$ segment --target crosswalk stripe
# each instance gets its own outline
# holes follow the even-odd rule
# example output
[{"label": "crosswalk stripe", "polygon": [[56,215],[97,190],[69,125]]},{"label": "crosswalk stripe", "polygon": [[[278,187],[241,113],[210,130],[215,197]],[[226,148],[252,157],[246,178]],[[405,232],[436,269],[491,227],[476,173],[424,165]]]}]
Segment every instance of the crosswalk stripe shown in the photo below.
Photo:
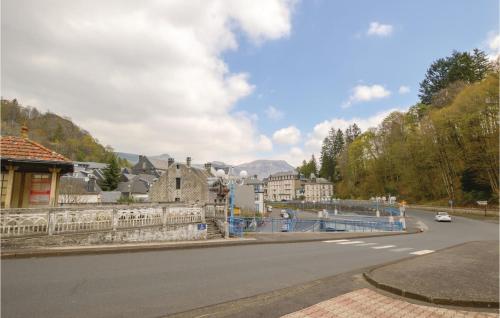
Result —
[{"label": "crosswalk stripe", "polygon": [[399,252],[412,250],[414,248],[398,248],[394,249],[392,249],[389,251]]},{"label": "crosswalk stripe", "polygon": [[356,246],[368,246],[377,245],[377,243],[365,243],[361,244],[357,244]]},{"label": "crosswalk stripe", "polygon": [[364,243],[363,241],[349,241],[345,242],[340,242],[336,244],[338,244],[341,245],[339,244],[344,245],[353,244]]},{"label": "crosswalk stripe", "polygon": [[326,240],[322,242],[329,243],[334,243],[341,242],[350,241],[346,239],[341,239],[337,240]]},{"label": "crosswalk stripe", "polygon": [[410,253],[410,254],[417,255],[421,255],[428,254],[434,252],[434,250],[421,250],[419,251],[418,251]]},{"label": "crosswalk stripe", "polygon": [[395,247],[395,245],[387,245],[383,246],[379,246],[371,247],[374,249],[384,249],[388,248]]}]

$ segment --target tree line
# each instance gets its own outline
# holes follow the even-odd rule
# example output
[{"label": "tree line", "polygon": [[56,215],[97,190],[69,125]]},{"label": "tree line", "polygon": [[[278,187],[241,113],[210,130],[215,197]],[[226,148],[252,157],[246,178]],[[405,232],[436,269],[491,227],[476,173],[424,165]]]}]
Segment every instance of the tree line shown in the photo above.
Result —
[{"label": "tree line", "polygon": [[332,127],[322,145],[319,169],[314,157],[308,162],[304,161],[298,170],[306,175],[312,172],[333,182],[335,187],[336,196],[347,198],[368,198],[373,196],[390,194],[411,202],[444,203],[451,199],[458,204],[474,204],[476,200],[487,200],[498,205],[499,155],[499,72],[498,61],[490,62],[484,52],[477,49],[471,52],[453,52],[450,56],[439,59],[432,63],[420,85],[419,102],[409,108],[408,112],[394,112],[387,116],[378,127],[363,132],[354,124],[344,131]]},{"label": "tree line", "polygon": [[128,161],[117,157],[110,146],[104,146],[88,132],[75,125],[69,118],[64,118],[50,112],[43,113],[39,111],[34,107],[20,105],[16,99],[11,100],[1,99],[1,136],[20,136],[21,126],[26,125],[29,129],[28,134],[30,139],[39,143],[46,147],[59,153],[74,161],[84,161],[103,162],[108,163],[115,160],[118,165],[122,167],[131,166]]}]

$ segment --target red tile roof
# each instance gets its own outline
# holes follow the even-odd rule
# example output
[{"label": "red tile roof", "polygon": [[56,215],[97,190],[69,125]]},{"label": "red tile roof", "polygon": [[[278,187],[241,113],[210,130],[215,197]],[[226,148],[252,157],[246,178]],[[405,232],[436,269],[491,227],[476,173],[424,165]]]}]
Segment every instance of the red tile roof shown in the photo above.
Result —
[{"label": "red tile roof", "polygon": [[0,157],[3,159],[11,159],[26,160],[39,161],[62,162],[72,162],[69,159],[45,147],[40,144],[26,138],[11,136],[0,136]]}]

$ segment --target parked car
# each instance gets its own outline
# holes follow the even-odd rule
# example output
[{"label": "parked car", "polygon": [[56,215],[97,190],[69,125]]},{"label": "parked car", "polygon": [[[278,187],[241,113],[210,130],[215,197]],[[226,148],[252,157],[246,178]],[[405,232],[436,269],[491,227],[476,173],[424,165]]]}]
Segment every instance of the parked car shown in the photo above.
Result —
[{"label": "parked car", "polygon": [[435,216],[435,221],[440,222],[451,222],[451,216],[446,212],[438,212]]},{"label": "parked car", "polygon": [[271,206],[267,206],[267,212],[271,213],[273,209],[273,207]]},{"label": "parked car", "polygon": [[280,215],[281,217],[286,219],[290,217],[289,216],[288,212],[284,209],[282,209],[280,213]]}]

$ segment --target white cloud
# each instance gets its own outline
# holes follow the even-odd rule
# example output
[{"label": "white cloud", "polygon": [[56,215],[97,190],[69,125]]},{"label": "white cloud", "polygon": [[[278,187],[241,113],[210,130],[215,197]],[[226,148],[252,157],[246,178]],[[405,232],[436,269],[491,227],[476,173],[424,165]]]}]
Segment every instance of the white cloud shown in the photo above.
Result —
[{"label": "white cloud", "polygon": [[488,53],[488,58],[492,61],[493,61],[499,58],[500,54],[500,34],[499,34],[495,32],[490,32],[486,41],[486,50]]},{"label": "white cloud", "polygon": [[368,30],[367,31],[367,35],[372,36],[372,35],[376,36],[385,37],[391,35],[393,31],[393,26],[389,24],[384,24],[377,22],[371,22]]},{"label": "white cloud", "polygon": [[364,102],[382,98],[390,96],[391,92],[381,85],[375,84],[373,85],[358,85],[353,88],[352,93],[347,102],[346,102],[341,106],[344,108],[350,107],[353,103]]},{"label": "white cloud", "polygon": [[273,137],[273,139],[276,143],[281,144],[285,144],[292,145],[296,144],[300,141],[301,133],[299,129],[294,126],[288,126],[290,127],[283,128],[278,130],[274,132]]},{"label": "white cloud", "polygon": [[271,139],[264,135],[260,135],[259,138],[259,140],[257,150],[264,151],[272,151],[273,147],[273,145]]},{"label": "white cloud", "polygon": [[500,49],[500,35],[498,34],[492,36],[491,37],[488,43],[488,46],[490,50],[498,52]]},{"label": "white cloud", "polygon": [[269,106],[265,111],[266,116],[270,119],[275,120],[277,120],[283,118],[284,114],[283,112],[273,106]]},{"label": "white cloud", "polygon": [[397,108],[393,108],[375,114],[375,115],[366,118],[360,117],[354,117],[349,119],[343,118],[333,118],[329,120],[326,120],[315,125],[312,132],[308,134],[308,138],[305,144],[305,148],[312,153],[319,154],[323,140],[328,134],[328,133],[331,128],[344,130],[354,123],[355,123],[360,127],[362,131],[366,131],[369,128],[376,127],[391,113],[395,111],[405,111],[408,109]]},{"label": "white cloud", "polygon": [[401,94],[406,94],[410,92],[410,88],[407,86],[403,85],[401,86],[400,86],[398,91],[400,95]]},{"label": "white cloud", "polygon": [[290,35],[293,3],[285,0],[237,1],[210,0],[199,2],[180,1],[86,0],[42,2],[34,0],[20,0],[2,3],[2,33],[1,44],[2,66],[2,94],[4,98],[16,98],[20,101],[38,101],[34,106],[70,117],[104,143],[112,145],[116,150],[148,154],[168,153],[181,159],[190,154],[198,162],[217,159],[235,163],[254,158],[257,150],[273,148],[268,138],[259,134],[255,125],[256,116],[248,113],[236,113],[232,111],[236,102],[254,92],[249,73],[232,73],[222,59],[222,52],[238,49],[237,29],[256,44]]}]

